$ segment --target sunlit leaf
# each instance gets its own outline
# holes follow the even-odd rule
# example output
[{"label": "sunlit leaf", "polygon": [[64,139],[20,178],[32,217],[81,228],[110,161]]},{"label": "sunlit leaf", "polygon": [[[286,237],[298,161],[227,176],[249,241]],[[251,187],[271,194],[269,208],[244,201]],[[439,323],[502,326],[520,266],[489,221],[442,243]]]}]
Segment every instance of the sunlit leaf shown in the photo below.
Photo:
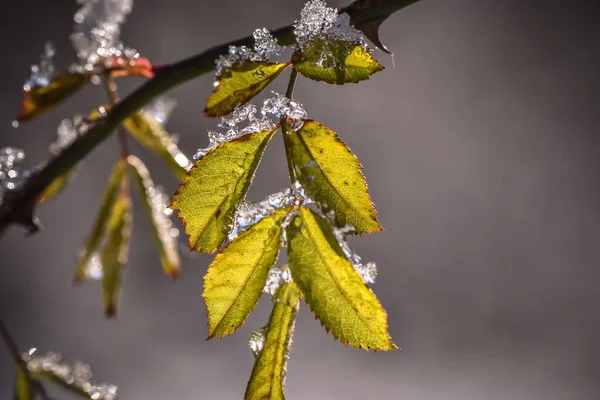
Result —
[{"label": "sunlit leaf", "polygon": [[387,332],[387,315],[374,294],[366,285],[345,256],[334,236],[326,220],[309,209],[302,208],[290,224],[287,231],[288,243],[288,260],[293,279],[299,286],[306,302],[322,325],[344,344],[349,344],[357,348],[377,350],[391,350],[396,349]]},{"label": "sunlit leaf", "polygon": [[92,78],[90,74],[77,74],[67,73],[56,76],[50,84],[46,86],[34,86],[24,91],[24,98],[21,104],[21,109],[18,118],[19,121],[24,121],[40,115],[45,112],[50,110],[55,106],[73,94]]},{"label": "sunlit leaf", "polygon": [[[176,238],[171,235],[170,218],[165,214],[165,209],[160,199],[161,194],[157,192],[159,189],[154,184],[148,170],[142,161],[134,156],[129,156],[127,160],[133,177],[134,182],[143,205],[144,210],[151,224],[152,231],[156,246],[163,269],[168,276],[175,277],[180,273],[180,259],[178,249],[178,242]],[[166,210],[172,212],[169,208]]]},{"label": "sunlit leaf", "polygon": [[119,77],[136,75],[138,76],[142,76],[149,79],[154,77],[154,70],[152,65],[148,59],[144,58],[130,59],[126,59],[118,57],[113,57],[109,71],[111,77]]},{"label": "sunlit leaf", "polygon": [[281,245],[281,225],[290,209],[282,209],[263,219],[242,233],[224,248],[215,258],[209,267],[205,279],[203,296],[207,307],[209,338],[226,336],[241,327],[247,317],[254,308],[262,293],[271,267],[276,261]]},{"label": "sunlit leaf", "polygon": [[314,80],[321,81],[332,84],[356,83],[363,80],[369,79],[371,75],[385,68],[371,57],[370,53],[360,45],[338,40],[326,42],[320,39],[315,39],[302,50],[297,50],[291,58],[295,68],[304,76]]},{"label": "sunlit leaf", "polygon": [[103,295],[105,312],[106,316],[110,317],[115,316],[124,272],[128,257],[132,223],[131,202],[128,191],[124,190],[126,186],[127,182],[123,181],[121,188],[121,192],[114,206],[108,222],[106,243],[100,255],[103,274]]},{"label": "sunlit leaf", "polygon": [[361,171],[362,167],[355,156],[345,144],[331,129],[314,121],[305,121],[303,127],[297,132],[290,132],[289,137],[292,159],[300,181],[308,193],[314,197],[320,204],[324,212],[335,211],[336,225],[341,227],[349,224],[355,227],[357,233],[381,231],[382,229],[376,217],[376,211],[370,198],[365,179]]},{"label": "sunlit leaf", "polygon": [[233,111],[236,106],[244,104],[250,100],[259,93],[279,75],[290,63],[272,63],[249,61],[245,61],[223,71],[222,75],[216,81],[217,86],[209,98],[205,110],[205,114],[210,117],[220,117]]},{"label": "sunlit leaf", "polygon": [[120,192],[126,169],[126,163],[122,160],[115,165],[112,172],[106,189],[102,199],[100,208],[95,219],[94,224],[86,242],[81,250],[80,257],[78,261],[75,276],[75,281],[80,281],[86,278],[86,268],[91,258],[100,245],[109,224],[109,219],[112,214]]},{"label": "sunlit leaf", "polygon": [[34,400],[35,396],[35,383],[30,378],[27,373],[25,373],[21,367],[17,365],[16,369],[16,373],[14,393],[14,400]]},{"label": "sunlit leaf", "polygon": [[187,172],[187,167],[190,162],[186,156],[180,151],[173,139],[165,130],[159,122],[149,117],[142,112],[139,112],[132,115],[123,122],[123,126],[145,147],[163,160],[179,180],[183,179]]},{"label": "sunlit leaf", "polygon": [[216,251],[226,238],[235,212],[235,205],[244,198],[267,145],[269,141],[278,128],[273,130],[248,134],[222,144],[214,148],[197,161],[191,169],[173,198],[172,208],[179,211],[178,215],[184,222],[189,239],[190,248],[197,251],[212,253]]},{"label": "sunlit leaf", "polygon": [[277,294],[277,300],[274,304],[268,325],[263,348],[256,360],[247,387],[244,400],[261,400],[265,399],[276,400],[281,400],[285,398],[284,394],[287,365],[293,332],[300,299],[300,293],[295,283],[291,282],[282,285]]}]

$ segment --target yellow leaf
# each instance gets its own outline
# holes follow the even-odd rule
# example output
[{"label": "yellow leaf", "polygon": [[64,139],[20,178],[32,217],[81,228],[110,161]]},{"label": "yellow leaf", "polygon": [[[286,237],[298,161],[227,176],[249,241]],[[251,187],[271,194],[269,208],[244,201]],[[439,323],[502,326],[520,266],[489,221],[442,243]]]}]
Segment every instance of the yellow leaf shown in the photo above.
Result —
[{"label": "yellow leaf", "polygon": [[189,239],[190,248],[197,251],[212,253],[216,251],[226,238],[235,212],[235,205],[243,200],[252,180],[267,144],[278,128],[273,130],[248,134],[222,144],[212,149],[195,163],[173,198],[172,209],[179,210],[178,216],[183,219]]},{"label": "yellow leaf", "polygon": [[23,370],[18,364],[16,370],[16,375],[14,393],[14,400],[35,400],[35,383]]},{"label": "yellow leaf", "polygon": [[281,245],[281,226],[290,209],[282,209],[263,219],[238,236],[219,253],[209,267],[205,280],[203,293],[208,313],[208,324],[209,338],[226,336],[232,333],[240,327],[254,308],[262,293],[271,267],[276,261]]},{"label": "yellow leaf", "polygon": [[210,117],[220,117],[233,111],[236,106],[244,104],[250,100],[259,93],[279,75],[290,63],[271,63],[250,61],[246,61],[225,70],[217,80],[215,89],[209,98],[205,110],[205,114]]},{"label": "yellow leaf", "polygon": [[362,168],[356,157],[340,138],[330,129],[314,121],[305,121],[303,127],[297,132],[290,132],[289,139],[291,146],[291,156],[300,181],[303,185],[308,194],[312,195],[321,205],[324,212],[335,211],[336,225],[341,227],[349,224],[353,226],[358,234],[366,232],[371,233],[382,230],[376,216],[376,211],[369,195],[365,178],[361,172]]},{"label": "yellow leaf", "polygon": [[294,327],[299,304],[300,293],[295,283],[291,282],[282,285],[277,294],[277,300],[274,304],[267,328],[263,348],[257,358],[248,383],[244,400],[285,400],[284,394],[287,365]]},{"label": "yellow leaf", "polygon": [[166,274],[171,277],[175,277],[179,275],[180,269],[180,259],[178,249],[178,243],[177,239],[171,235],[171,220],[165,213],[165,209],[166,205],[162,202],[163,193],[154,184],[148,170],[142,161],[136,157],[130,155],[127,159],[133,179],[134,183],[142,202],[144,210],[151,224],[152,232],[161,263]]},{"label": "yellow leaf", "polygon": [[384,69],[384,67],[371,57],[370,53],[360,45],[340,40],[330,41],[325,41],[321,39],[315,39],[304,47],[304,49],[295,52],[292,57],[292,62],[299,73],[311,79],[333,84],[357,83],[363,80],[369,79],[371,75]]},{"label": "yellow leaf", "polygon": [[302,207],[287,229],[288,245],[288,260],[293,279],[299,286],[305,300],[318,320],[337,339],[345,344],[349,344],[359,349],[386,350],[396,349],[387,332],[387,315],[374,294],[366,285],[345,256],[329,227],[327,221],[310,210]]}]

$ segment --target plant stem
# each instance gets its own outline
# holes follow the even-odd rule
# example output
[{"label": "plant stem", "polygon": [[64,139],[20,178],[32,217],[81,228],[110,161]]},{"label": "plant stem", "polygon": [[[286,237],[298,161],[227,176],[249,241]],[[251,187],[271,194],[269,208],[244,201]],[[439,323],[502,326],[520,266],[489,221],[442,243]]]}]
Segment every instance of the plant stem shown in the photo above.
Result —
[{"label": "plant stem", "polygon": [[[118,89],[115,81],[108,72],[105,76],[104,83],[107,94],[111,102],[111,105],[114,106],[119,103]],[[121,157],[126,160],[130,153],[129,149],[127,133],[122,126],[119,129],[119,140],[121,151]]]},{"label": "plant stem", "polygon": [[[283,137],[289,175],[292,183],[297,180],[292,158],[291,151],[291,144],[288,135],[289,135],[288,130],[289,126],[286,121],[284,116],[281,120],[281,130]],[[286,92],[286,96],[288,99],[292,99],[293,94],[298,74],[297,70],[293,66],[292,69],[289,80],[288,85]]]}]

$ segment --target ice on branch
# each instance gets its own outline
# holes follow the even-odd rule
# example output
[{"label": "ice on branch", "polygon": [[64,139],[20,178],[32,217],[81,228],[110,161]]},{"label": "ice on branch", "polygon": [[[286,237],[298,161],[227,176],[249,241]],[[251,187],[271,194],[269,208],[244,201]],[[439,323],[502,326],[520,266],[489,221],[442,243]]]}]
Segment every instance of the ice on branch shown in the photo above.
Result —
[{"label": "ice on branch", "polygon": [[254,31],[253,36],[255,42],[253,49],[246,46],[230,46],[228,54],[220,56],[216,61],[216,76],[219,77],[225,69],[228,69],[239,63],[246,61],[267,62],[272,57],[282,54],[286,47],[278,45],[277,41],[270,33],[268,29],[264,28],[259,28]]},{"label": "ice on branch", "polygon": [[268,196],[262,202],[247,202],[243,201],[237,205],[236,211],[228,238],[229,240],[233,240],[242,232],[271,214],[275,211],[281,209],[296,206],[307,205],[312,203],[312,199],[307,197],[302,186],[296,181],[291,188],[287,188]]},{"label": "ice on branch", "polygon": [[263,350],[266,337],[267,329],[268,331],[267,325],[252,332],[250,336],[248,344],[255,357],[258,358]]},{"label": "ice on branch", "polygon": [[95,66],[100,64],[104,65],[112,63],[113,58],[120,58],[130,60],[138,59],[139,55],[136,50],[124,47],[120,37],[121,27],[127,15],[131,12],[133,5],[133,0],[77,0],[81,6],[74,16],[74,31],[71,36],[71,41],[80,61],[71,68],[75,72],[92,72]]},{"label": "ice on branch", "polygon": [[[76,115],[72,118],[64,118],[59,124],[57,128],[57,140],[49,145],[49,150],[52,156],[57,156],[70,145],[79,137],[85,135],[90,130],[94,123],[92,120],[89,120],[80,115]],[[103,117],[107,114],[107,110],[102,106],[97,109],[98,116]]]},{"label": "ice on branch", "polygon": [[290,282],[292,279],[290,270],[285,266],[275,266],[270,269],[268,276],[267,281],[264,287],[263,292],[269,295],[273,298],[283,283]]},{"label": "ice on branch", "polygon": [[59,382],[70,388],[87,395],[91,400],[116,400],[118,387],[112,384],[95,382],[92,379],[92,373],[89,365],[83,363],[78,361],[71,363],[64,361],[62,356],[59,353],[49,352],[43,355],[34,348],[21,356],[26,365],[32,375],[47,375],[51,379]]},{"label": "ice on branch", "polygon": [[23,150],[13,147],[5,147],[0,149],[0,203],[6,193],[15,189],[30,175],[30,171],[26,169],[23,165],[25,154]]},{"label": "ice on branch", "polygon": [[35,87],[44,87],[49,85],[53,80],[55,73],[55,69],[52,60],[56,53],[54,46],[51,42],[47,42],[44,47],[44,51],[41,56],[39,65],[31,65],[31,75],[24,85],[24,90],[28,91]]},{"label": "ice on branch", "polygon": [[342,250],[355,269],[366,283],[374,284],[377,274],[377,268],[374,262],[363,263],[361,257],[354,252],[346,241],[346,237],[354,232],[354,228],[349,225],[341,228],[334,227],[333,232]]},{"label": "ice on branch", "polygon": [[366,43],[360,31],[350,25],[350,18],[348,14],[344,13],[340,14],[337,9],[331,8],[322,0],[310,0],[305,5],[300,14],[300,20],[297,20],[294,25],[294,32],[299,46],[302,50],[308,44],[316,39],[321,39],[325,41],[339,40],[352,43],[359,44],[366,48]]}]

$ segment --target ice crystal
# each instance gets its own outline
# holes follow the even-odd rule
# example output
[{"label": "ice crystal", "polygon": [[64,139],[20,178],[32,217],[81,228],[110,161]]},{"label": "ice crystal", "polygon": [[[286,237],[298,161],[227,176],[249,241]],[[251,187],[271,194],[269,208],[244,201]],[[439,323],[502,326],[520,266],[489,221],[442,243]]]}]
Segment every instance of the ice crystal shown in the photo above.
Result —
[{"label": "ice crystal", "polygon": [[365,42],[360,31],[350,25],[350,18],[348,14],[344,13],[340,14],[337,9],[331,8],[322,0],[309,0],[305,5],[300,14],[300,20],[297,20],[294,25],[294,32],[299,46],[303,49],[308,44],[316,39],[321,39],[325,41],[339,40],[366,46]]},{"label": "ice crystal", "polygon": [[117,397],[118,386],[106,383],[93,382],[90,366],[78,361],[71,363],[64,361],[61,354],[53,352],[49,352],[45,354],[40,354],[34,347],[28,352],[22,354],[22,358],[26,365],[28,370],[33,374],[48,374],[54,379],[64,382],[65,385],[87,394],[91,400],[115,400]]},{"label": "ice crystal", "polygon": [[[72,118],[64,118],[59,124],[57,128],[57,140],[49,145],[49,152],[54,156],[58,155],[66,148],[74,142],[77,138],[86,134],[90,130],[94,123],[93,121],[86,119],[80,115],[76,115]],[[104,107],[98,107],[98,114],[102,116],[106,115],[106,111]]]},{"label": "ice crystal", "polygon": [[74,16],[74,31],[71,36],[71,42],[77,53],[80,62],[71,68],[78,72],[91,72],[97,64],[110,64],[114,58],[133,60],[139,58],[137,51],[124,46],[120,38],[121,26],[124,22],[127,15],[131,12],[133,5],[133,0],[77,0],[81,6]]},{"label": "ice crystal", "polygon": [[260,113],[264,116],[271,114],[280,119],[286,119],[294,131],[301,129],[303,125],[303,121],[308,118],[308,115],[301,104],[276,92],[272,92],[274,96],[265,100]]},{"label": "ice crystal", "polygon": [[258,358],[260,355],[263,349],[268,329],[266,326],[264,326],[256,330],[251,333],[248,344],[255,357]]},{"label": "ice crystal", "polygon": [[163,96],[159,97],[147,105],[143,108],[143,112],[164,126],[168,121],[173,111],[177,105],[177,100],[173,98]]},{"label": "ice crystal", "polygon": [[333,232],[344,254],[351,263],[354,268],[366,283],[375,283],[377,272],[376,264],[372,262],[363,263],[361,257],[356,254],[346,241],[346,236],[354,232],[354,227],[348,225],[341,228],[334,227]]},{"label": "ice crystal", "polygon": [[24,90],[27,91],[34,87],[44,87],[49,85],[54,78],[55,70],[52,60],[56,53],[54,46],[51,42],[47,42],[44,47],[44,51],[41,56],[39,65],[31,65],[31,75],[24,85]]},{"label": "ice crystal", "polygon": [[25,155],[24,151],[15,147],[5,147],[0,149],[0,201],[8,191],[14,190],[31,174],[23,165]]},{"label": "ice crystal", "polygon": [[289,269],[285,266],[275,266],[270,269],[266,283],[263,290],[264,292],[272,297],[276,295],[278,290],[284,282],[285,283],[291,281],[291,274]]},{"label": "ice crystal", "polygon": [[286,47],[279,46],[276,39],[270,33],[266,28],[259,28],[254,31],[253,36],[255,43],[252,49],[246,46],[230,46],[227,54],[219,57],[216,61],[216,77],[221,76],[223,71],[230,68],[239,63],[246,61],[268,62],[271,57],[282,54]]}]

